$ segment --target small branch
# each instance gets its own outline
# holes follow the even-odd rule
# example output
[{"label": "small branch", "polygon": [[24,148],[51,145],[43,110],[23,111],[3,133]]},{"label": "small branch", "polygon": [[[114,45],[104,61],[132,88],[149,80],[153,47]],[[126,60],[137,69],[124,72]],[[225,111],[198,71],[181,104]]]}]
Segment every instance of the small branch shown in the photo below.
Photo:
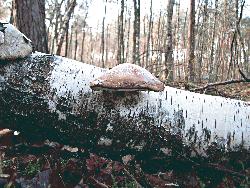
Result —
[{"label": "small branch", "polygon": [[109,187],[105,184],[100,182],[93,177],[89,177],[89,178],[95,185],[94,186],[102,188],[107,188]]},{"label": "small branch", "polygon": [[229,80],[222,82],[209,83],[202,87],[197,88],[189,90],[192,91],[202,91],[210,87],[222,85],[234,84],[235,83],[250,82],[250,79],[242,79],[238,80],[232,79],[234,80]]}]

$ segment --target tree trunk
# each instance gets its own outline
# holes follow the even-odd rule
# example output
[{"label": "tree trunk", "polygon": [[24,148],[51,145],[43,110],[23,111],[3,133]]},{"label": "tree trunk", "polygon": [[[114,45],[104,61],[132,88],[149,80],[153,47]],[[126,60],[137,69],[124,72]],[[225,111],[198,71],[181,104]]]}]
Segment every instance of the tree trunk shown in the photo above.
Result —
[{"label": "tree trunk", "polygon": [[77,57],[78,43],[78,30],[79,29],[75,28],[75,43],[74,54],[74,58],[76,61]]},{"label": "tree trunk", "polygon": [[180,82],[181,78],[181,73],[180,69],[181,65],[179,57],[180,36],[179,33],[180,29],[180,0],[179,1],[179,2],[177,2],[176,8],[177,16],[176,31],[174,35],[176,36],[175,42],[176,52],[176,58],[177,64],[176,77],[179,79],[176,81]]},{"label": "tree trunk", "polygon": [[30,39],[31,39],[33,44],[34,50],[46,53],[48,53],[48,42],[45,23],[45,0],[13,0],[13,6],[14,10],[13,11],[14,25],[23,33]]},{"label": "tree trunk", "polygon": [[134,22],[133,26],[134,30],[133,35],[133,63],[139,65],[140,65],[140,0],[133,0],[134,4]]},{"label": "tree trunk", "polygon": [[69,56],[68,55],[69,41],[69,22],[66,27],[66,31],[65,42],[65,57]]},{"label": "tree trunk", "polygon": [[108,64],[109,56],[109,49],[110,45],[109,40],[110,42],[110,38],[109,35],[110,37],[109,28],[109,24],[107,24],[106,31],[105,42],[106,40],[105,53],[105,60],[106,64]]},{"label": "tree trunk", "polygon": [[[80,56],[81,57],[81,62],[83,61],[83,56],[84,56],[84,44],[85,44],[85,35],[87,34],[85,33],[85,26],[83,27],[83,29],[82,29],[82,41],[81,41],[81,56]],[[85,23],[85,22],[84,22]],[[84,25],[85,25],[85,24]]]},{"label": "tree trunk", "polygon": [[189,81],[194,82],[195,78],[195,72],[194,67],[195,69],[194,63],[195,57],[194,53],[195,45],[195,35],[194,31],[195,25],[195,0],[190,0],[189,18],[188,36],[188,63]]},{"label": "tree trunk", "polygon": [[[157,49],[161,49],[162,43],[161,43],[162,41],[161,38],[162,40],[161,36],[162,32],[160,31],[162,31],[161,27],[162,23],[162,13],[160,10],[159,20],[158,18],[157,33]],[[158,51],[157,54],[157,61],[154,72],[157,72],[158,74],[160,78],[160,75],[162,74],[158,73],[159,72],[161,71],[159,70],[161,66],[162,58],[162,51]]]},{"label": "tree trunk", "polygon": [[[60,27],[59,28],[60,22],[60,20],[62,16],[61,11],[62,5],[64,1],[65,0],[61,0],[59,3],[58,0],[56,0],[55,3],[55,11],[54,15],[55,19],[54,28],[55,26],[54,31],[54,36],[52,40],[52,44],[51,53],[55,53],[55,45],[59,44],[58,43]],[[66,37],[68,32],[68,31],[67,29],[66,31]],[[67,28],[68,30],[68,25],[70,24],[67,24]]]},{"label": "tree trunk", "polygon": [[[150,66],[149,65],[149,57],[150,49],[153,49],[151,48],[150,47],[150,41],[152,33],[152,25],[153,27],[152,20],[152,15],[153,17],[152,8],[152,0],[150,2],[150,16],[148,26],[147,42],[146,49],[146,67]],[[151,72],[153,69],[153,67],[151,67]]]},{"label": "tree trunk", "polygon": [[105,66],[104,56],[105,50],[105,24],[106,12],[107,0],[105,0],[105,4],[104,15],[102,23],[102,31],[101,44],[101,48],[102,60],[101,58],[102,64],[103,69]]},{"label": "tree trunk", "polygon": [[[82,30],[82,34],[81,49],[81,53],[80,58],[81,56],[81,61],[83,61],[84,51],[85,39],[86,35],[86,31],[84,30],[86,30],[86,26],[87,24],[86,20],[88,16],[88,11],[87,11],[84,18],[83,23]],[[88,9],[88,5],[86,5],[87,7]]]},{"label": "tree trunk", "polygon": [[124,52],[125,48],[124,41],[125,43],[124,38],[124,0],[121,0],[121,11],[119,16],[118,17],[118,43],[117,58],[118,64],[124,63],[125,61]]},{"label": "tree trunk", "polygon": [[56,54],[60,55],[61,54],[62,46],[64,41],[65,35],[67,31],[67,27],[69,23],[71,17],[74,11],[76,4],[76,0],[72,0],[69,4],[69,6],[65,14],[65,16],[63,20],[61,29],[60,34],[59,41],[57,45],[57,49]]},{"label": "tree trunk", "polygon": [[208,96],[177,89],[166,86],[164,91],[159,93],[155,92],[112,92],[92,91],[89,86],[90,82],[97,77],[104,74],[107,70],[87,64],[55,56],[36,53],[26,59],[9,62],[0,62],[0,124],[8,128],[19,131],[31,137],[44,137],[64,143],[91,148],[96,148],[102,145],[109,146],[116,151],[123,151],[127,149],[142,150],[154,147],[160,149],[168,147],[166,142],[171,140],[170,144],[184,142],[186,146],[193,146],[197,144],[197,150],[204,150],[211,143],[228,148],[242,144],[247,149],[250,145],[250,120],[249,115],[250,105],[241,101],[212,96]]},{"label": "tree trunk", "polygon": [[215,66],[217,65],[213,63],[217,63],[219,62],[214,62],[214,58],[215,54],[214,55],[215,48],[214,50],[215,44],[214,44],[215,42],[216,32],[218,28],[217,27],[217,23],[218,7],[218,0],[215,0],[215,5],[214,22],[212,31],[211,48],[210,58],[209,73],[209,82],[214,82],[215,80],[215,75],[213,73],[214,69],[214,65]]},{"label": "tree trunk", "polygon": [[165,75],[165,79],[166,77],[168,81],[172,82],[174,78],[174,67],[173,50],[173,42],[172,25],[173,9],[175,1],[176,0],[169,0],[168,2],[168,6],[167,11],[168,9],[167,24],[167,28],[166,45],[165,62],[165,70],[166,68]]},{"label": "tree trunk", "polygon": [[125,60],[126,64],[130,59],[131,56],[129,55],[130,53],[130,30],[131,20],[131,16],[130,14],[128,20],[127,33],[127,37],[126,52],[126,62]]},{"label": "tree trunk", "polygon": [[[185,13],[184,24],[183,24],[182,39],[182,47],[183,49],[187,49],[186,33],[187,21],[188,8]],[[185,65],[183,66],[184,76],[185,74],[184,79],[187,83],[188,79],[188,66]],[[187,57],[187,52],[185,55],[184,53],[184,56],[183,65],[184,63],[185,62]]]},{"label": "tree trunk", "polygon": [[209,38],[206,30],[207,30],[206,26],[208,23],[207,24],[208,16],[208,0],[205,0],[204,2],[202,14],[202,21],[200,25],[200,31],[196,31],[199,33],[197,37],[198,44],[197,45],[198,54],[197,59],[197,82],[201,83],[202,81],[202,69],[204,66],[204,56],[203,58],[205,51],[205,47],[208,42]]}]

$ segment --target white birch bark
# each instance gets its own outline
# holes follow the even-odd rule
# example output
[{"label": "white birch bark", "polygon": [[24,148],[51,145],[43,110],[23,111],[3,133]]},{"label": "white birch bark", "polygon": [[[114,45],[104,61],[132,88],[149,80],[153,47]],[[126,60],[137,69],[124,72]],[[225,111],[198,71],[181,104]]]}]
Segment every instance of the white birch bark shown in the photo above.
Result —
[{"label": "white birch bark", "polygon": [[99,144],[111,145],[113,147],[127,147],[141,149],[146,145],[149,140],[159,136],[164,140],[161,135],[157,135],[157,130],[163,129],[164,134],[176,135],[188,145],[192,143],[198,144],[203,149],[207,147],[211,142],[216,142],[220,145],[225,146],[229,148],[243,144],[246,149],[250,146],[250,103],[237,100],[228,99],[217,96],[210,96],[202,94],[194,93],[166,86],[164,92],[114,92],[92,91],[89,85],[92,80],[103,74],[108,70],[57,56],[50,56],[43,54],[36,53],[27,59],[13,62],[0,62],[0,124],[4,125],[9,128],[21,131],[26,131],[30,134],[38,132],[50,138],[62,140],[64,142],[76,144],[88,144],[89,147],[94,147]]}]

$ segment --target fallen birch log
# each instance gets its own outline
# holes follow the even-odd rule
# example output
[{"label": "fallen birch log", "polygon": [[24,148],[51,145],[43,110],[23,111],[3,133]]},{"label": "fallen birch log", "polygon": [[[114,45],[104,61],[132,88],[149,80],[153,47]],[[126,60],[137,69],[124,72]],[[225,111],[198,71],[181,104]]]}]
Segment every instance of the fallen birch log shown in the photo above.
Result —
[{"label": "fallen birch log", "polygon": [[160,92],[147,91],[133,92],[92,91],[90,87],[90,82],[104,73],[108,70],[61,57],[35,53],[26,59],[0,62],[0,124],[10,129],[20,131],[30,135],[41,136],[51,139],[58,140],[64,143],[76,145],[82,145],[92,148],[100,146],[110,146],[115,150],[123,150],[127,148],[141,150],[155,146],[162,148],[167,148],[165,141],[174,136],[173,142],[179,139],[186,145],[195,145],[202,149],[206,148],[212,142],[227,148],[232,148],[240,145],[246,148],[250,147],[250,105],[246,102],[228,99],[216,96],[210,96],[186,91],[165,86],[164,91]]}]

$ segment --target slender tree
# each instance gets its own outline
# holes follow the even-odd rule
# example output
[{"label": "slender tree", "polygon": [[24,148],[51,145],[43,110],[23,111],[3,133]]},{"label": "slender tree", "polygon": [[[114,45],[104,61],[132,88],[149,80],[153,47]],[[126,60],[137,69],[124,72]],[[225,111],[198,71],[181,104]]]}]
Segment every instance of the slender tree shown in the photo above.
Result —
[{"label": "slender tree", "polygon": [[152,0],[150,0],[150,14],[148,26],[148,30],[147,41],[146,56],[146,65],[148,68],[149,64],[149,59],[150,45],[150,41],[152,33],[152,15],[153,17],[152,9],[153,3],[152,5]]},{"label": "slender tree", "polygon": [[101,51],[102,57],[101,61],[102,63],[102,67],[105,67],[104,52],[105,54],[105,23],[107,7],[107,0],[105,0],[104,14],[102,22],[102,30],[101,45]]},{"label": "slender tree", "polygon": [[118,63],[124,63],[125,58],[124,55],[124,49],[125,51],[124,42],[124,0],[121,0],[121,9],[120,14],[118,18],[118,44],[117,59]]},{"label": "slender tree", "polygon": [[134,4],[134,22],[133,29],[134,27],[133,38],[133,63],[140,65],[140,0],[133,0]]},{"label": "slender tree", "polygon": [[174,69],[173,49],[173,36],[172,25],[173,9],[175,1],[176,0],[170,0],[168,1],[167,14],[167,34],[165,44],[166,44],[165,55],[165,74],[165,78],[168,78],[168,81],[173,81],[174,73],[173,71]]},{"label": "slender tree", "polygon": [[[216,23],[218,12],[218,0],[215,0],[215,7],[214,18],[214,22],[212,32],[211,50],[210,57],[209,75],[209,82],[211,82],[215,81],[215,76],[213,75],[214,67],[214,58],[215,54],[214,55],[215,48],[214,50],[215,43],[214,45],[215,41],[216,33],[217,21]],[[219,63],[217,62],[215,62],[215,63]]]},{"label": "slender tree", "polygon": [[195,25],[195,0],[190,0],[189,17],[188,34],[188,73],[189,71],[188,79],[189,81],[194,82],[195,80],[195,68],[194,63],[195,57],[194,53],[195,45],[195,33],[194,29]]},{"label": "slender tree", "polygon": [[127,38],[126,51],[126,61],[124,62],[127,62],[131,56],[129,55],[130,53],[130,41],[129,43],[130,39],[130,33],[131,19],[131,12],[129,12],[129,14],[127,24],[127,33],[126,40]]},{"label": "slender tree", "polygon": [[62,48],[63,43],[64,41],[68,26],[70,20],[75,8],[76,4],[76,0],[71,0],[68,4],[68,6],[65,14],[63,18],[62,19],[61,24],[62,26],[60,28],[60,34],[59,41],[57,45],[57,49],[56,54],[60,55]]},{"label": "slender tree", "polygon": [[[74,54],[74,58],[76,61],[77,57],[78,43],[78,29],[79,28],[75,27],[75,43]],[[73,32],[73,31],[72,30],[72,32]]]},{"label": "slender tree", "polygon": [[81,54],[80,58],[81,56],[81,61],[83,61],[84,47],[85,41],[86,31],[85,33],[86,21],[86,17],[85,17],[82,29],[82,35],[81,50]]}]

